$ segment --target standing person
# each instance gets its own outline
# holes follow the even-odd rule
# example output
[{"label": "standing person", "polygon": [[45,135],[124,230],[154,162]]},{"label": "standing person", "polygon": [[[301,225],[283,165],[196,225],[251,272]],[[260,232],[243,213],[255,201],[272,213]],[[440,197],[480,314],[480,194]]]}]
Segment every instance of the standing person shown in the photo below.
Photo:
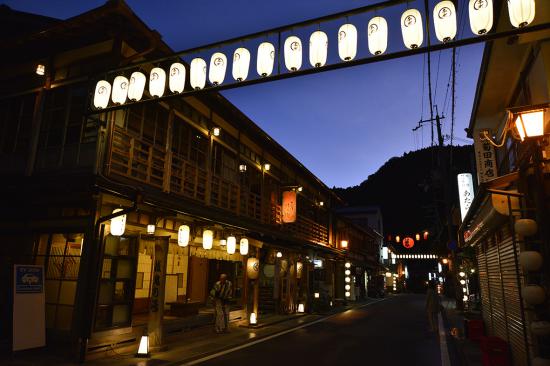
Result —
[{"label": "standing person", "polygon": [[228,332],[229,307],[229,303],[232,298],[232,286],[231,282],[227,280],[227,274],[221,274],[219,281],[216,282],[210,293],[210,297],[211,297],[214,303],[215,309],[215,329],[216,333]]},{"label": "standing person", "polygon": [[430,331],[433,332],[437,331],[438,327],[438,321],[437,317],[440,309],[440,301],[439,296],[436,289],[436,282],[432,279],[429,283],[427,291],[426,308],[428,318],[430,327]]}]

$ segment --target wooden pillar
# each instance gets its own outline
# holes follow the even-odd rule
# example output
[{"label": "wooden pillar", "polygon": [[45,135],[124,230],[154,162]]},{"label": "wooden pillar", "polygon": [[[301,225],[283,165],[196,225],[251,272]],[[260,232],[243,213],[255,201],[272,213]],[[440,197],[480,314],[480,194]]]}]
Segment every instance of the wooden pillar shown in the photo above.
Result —
[{"label": "wooden pillar", "polygon": [[[254,279],[253,299],[253,312],[257,314],[256,315],[258,318],[259,302],[259,278],[255,280]],[[260,257],[260,248],[256,248],[256,257],[259,261]]]},{"label": "wooden pillar", "polygon": [[248,256],[243,256],[242,267],[243,265],[243,284],[242,299],[243,311],[247,318],[248,318],[249,312],[249,305],[248,307],[249,301],[248,297],[249,291],[249,283],[247,267],[247,260]]}]

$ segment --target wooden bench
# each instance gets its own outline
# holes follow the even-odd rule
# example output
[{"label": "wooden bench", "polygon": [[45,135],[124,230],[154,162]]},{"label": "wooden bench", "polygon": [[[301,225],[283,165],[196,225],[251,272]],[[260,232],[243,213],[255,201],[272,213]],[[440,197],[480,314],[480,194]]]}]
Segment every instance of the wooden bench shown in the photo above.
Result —
[{"label": "wooden bench", "polygon": [[204,304],[201,302],[169,302],[166,304],[170,305],[169,315],[179,317],[183,317],[187,316],[198,315],[199,309]]}]

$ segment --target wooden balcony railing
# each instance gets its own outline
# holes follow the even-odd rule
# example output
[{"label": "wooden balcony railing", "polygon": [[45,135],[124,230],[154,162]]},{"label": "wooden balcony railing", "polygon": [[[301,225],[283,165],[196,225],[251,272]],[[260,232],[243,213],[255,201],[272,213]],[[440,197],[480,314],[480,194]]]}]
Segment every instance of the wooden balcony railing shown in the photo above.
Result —
[{"label": "wooden balcony railing", "polygon": [[[238,215],[247,217],[268,225],[277,226],[282,224],[281,206],[273,203],[262,205],[262,196],[242,188],[237,184],[213,174],[209,183],[207,171],[179,155],[132,135],[121,128],[115,127],[107,167],[107,175],[112,176],[122,176],[152,186],[161,190],[195,200],[206,205],[207,188],[210,183],[210,205],[223,209]],[[300,239],[325,245],[328,243],[328,231],[327,227],[307,218],[299,216],[296,222],[291,224],[283,224],[282,229]]]}]

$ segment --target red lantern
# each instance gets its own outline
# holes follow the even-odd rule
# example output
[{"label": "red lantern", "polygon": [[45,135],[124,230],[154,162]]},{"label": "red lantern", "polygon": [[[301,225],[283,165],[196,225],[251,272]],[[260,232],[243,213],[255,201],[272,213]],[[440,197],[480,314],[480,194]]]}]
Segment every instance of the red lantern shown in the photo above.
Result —
[{"label": "red lantern", "polygon": [[414,246],[414,242],[413,238],[409,237],[405,237],[403,240],[403,246],[408,249],[412,248]]},{"label": "red lantern", "polygon": [[426,240],[428,239],[428,235],[429,235],[428,231],[424,231],[423,235],[423,239]]}]

